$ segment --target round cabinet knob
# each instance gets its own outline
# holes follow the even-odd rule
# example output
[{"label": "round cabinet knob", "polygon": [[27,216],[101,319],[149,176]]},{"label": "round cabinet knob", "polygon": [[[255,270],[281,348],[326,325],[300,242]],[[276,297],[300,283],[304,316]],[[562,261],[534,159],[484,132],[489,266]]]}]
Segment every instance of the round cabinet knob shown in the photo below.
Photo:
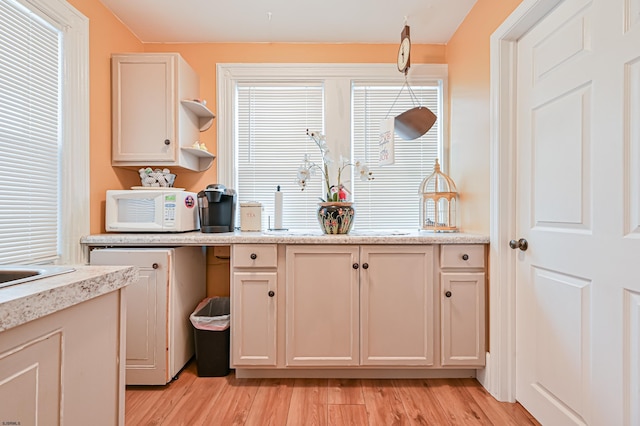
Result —
[{"label": "round cabinet knob", "polygon": [[275,296],[275,292],[271,290],[268,292],[268,296],[270,297],[274,297]]},{"label": "round cabinet knob", "polygon": [[358,263],[353,263],[352,267],[354,268],[352,269],[358,269],[359,267]]},{"label": "round cabinet knob", "polygon": [[164,144],[168,146],[169,144],[170,146],[171,142],[169,139],[165,139],[164,142]]},{"label": "round cabinet knob", "polygon": [[453,295],[452,294],[451,291],[446,291],[445,294],[446,297],[449,298]]},{"label": "round cabinet knob", "polygon": [[157,263],[153,263],[152,266],[153,269],[158,269],[159,265]]},{"label": "round cabinet knob", "polygon": [[368,269],[369,266],[368,263],[363,263],[362,268],[364,269]]},{"label": "round cabinet knob", "polygon": [[469,255],[467,254],[463,254],[462,256],[462,260],[467,261],[469,259]]},{"label": "round cabinet knob", "polygon": [[257,254],[255,253],[251,253],[250,258],[253,260],[257,259]]}]

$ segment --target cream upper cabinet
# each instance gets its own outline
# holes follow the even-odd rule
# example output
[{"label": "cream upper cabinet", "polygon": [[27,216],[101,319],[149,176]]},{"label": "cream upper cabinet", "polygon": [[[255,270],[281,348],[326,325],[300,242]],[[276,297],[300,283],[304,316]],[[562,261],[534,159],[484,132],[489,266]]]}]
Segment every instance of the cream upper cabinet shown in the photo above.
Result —
[{"label": "cream upper cabinet", "polygon": [[350,245],[289,245],[286,249],[286,312],[285,316],[286,342],[286,366],[354,366],[359,364],[359,247]]},{"label": "cream upper cabinet", "polygon": [[442,245],[441,261],[440,299],[441,307],[441,340],[442,358],[441,362],[443,366],[483,366],[485,361],[485,262],[484,245]]},{"label": "cream upper cabinet", "polygon": [[434,246],[404,246],[383,245],[379,246],[360,246],[360,327],[361,365],[376,365],[429,366],[434,364],[434,288],[433,284],[435,279]]},{"label": "cream upper cabinet", "polygon": [[233,245],[232,260],[231,307],[231,361],[234,366],[276,366],[277,335],[276,331],[278,299],[277,276],[277,245],[246,245]]},{"label": "cream upper cabinet", "polygon": [[198,134],[211,126],[214,116],[205,105],[194,101],[199,98],[199,77],[178,53],[136,53],[134,54],[112,54],[112,162],[113,166],[136,167],[176,167],[199,171],[208,169],[212,164],[215,157],[207,151],[191,148],[200,138]]}]

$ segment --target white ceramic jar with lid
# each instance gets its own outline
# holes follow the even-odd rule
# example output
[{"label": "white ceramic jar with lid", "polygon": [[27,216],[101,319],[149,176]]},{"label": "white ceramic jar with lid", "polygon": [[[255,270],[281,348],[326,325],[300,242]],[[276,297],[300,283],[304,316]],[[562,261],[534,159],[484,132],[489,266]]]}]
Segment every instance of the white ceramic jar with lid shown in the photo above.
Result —
[{"label": "white ceramic jar with lid", "polygon": [[262,217],[261,219],[262,208],[262,204],[258,202],[251,201],[251,202],[240,202],[241,218],[241,231],[261,231]]}]

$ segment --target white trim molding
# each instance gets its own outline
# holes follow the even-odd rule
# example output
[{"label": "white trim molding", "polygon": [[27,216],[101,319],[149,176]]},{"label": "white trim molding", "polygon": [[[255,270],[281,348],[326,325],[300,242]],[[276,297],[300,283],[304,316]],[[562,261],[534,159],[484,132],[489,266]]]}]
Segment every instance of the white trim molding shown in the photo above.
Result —
[{"label": "white trim molding", "polygon": [[62,73],[62,109],[61,136],[62,140],[60,196],[61,209],[60,214],[60,263],[66,264],[81,263],[85,261],[79,238],[90,233],[90,200],[89,141],[90,135],[89,94],[89,19],[64,0],[18,0],[27,8],[44,17],[62,30],[63,48],[61,53]]},{"label": "white trim molding", "polygon": [[[391,83],[403,83],[405,79],[393,64],[257,64],[230,63],[217,65],[218,147],[218,182],[224,182],[231,187],[235,187],[234,176],[235,152],[232,141],[234,140],[234,114],[233,95],[237,83],[244,81],[257,82],[262,81],[323,82],[328,89],[325,95],[325,104],[337,106],[329,111],[325,119],[327,139],[331,139],[330,134],[350,134],[351,119],[350,98],[352,82]],[[443,107],[438,116],[444,117],[443,122],[447,122],[448,103],[447,84],[448,65],[444,64],[418,64],[412,66],[408,82],[415,85],[440,83],[442,88]],[[447,126],[442,127],[443,167],[448,166],[448,137]]]},{"label": "white trim molding", "polygon": [[491,214],[490,225],[490,281],[489,304],[490,308],[489,325],[490,340],[489,344],[491,356],[487,358],[487,373],[478,377],[484,387],[498,400],[512,402],[516,400],[516,304],[515,271],[516,257],[514,251],[508,247],[508,242],[515,237],[517,219],[516,202],[516,157],[518,143],[516,137],[516,80],[517,42],[531,27],[564,0],[524,0],[492,35],[490,42],[490,105],[491,110],[490,133],[491,188],[490,199]]}]

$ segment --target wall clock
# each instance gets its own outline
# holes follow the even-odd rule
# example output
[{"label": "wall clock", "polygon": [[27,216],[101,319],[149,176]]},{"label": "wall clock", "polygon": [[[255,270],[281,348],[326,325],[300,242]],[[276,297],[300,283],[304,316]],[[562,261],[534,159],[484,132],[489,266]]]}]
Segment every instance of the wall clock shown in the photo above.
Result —
[{"label": "wall clock", "polygon": [[406,24],[401,33],[401,41],[398,52],[397,62],[397,66],[398,70],[406,75],[410,66],[410,52],[411,44],[409,30],[409,26]]}]

